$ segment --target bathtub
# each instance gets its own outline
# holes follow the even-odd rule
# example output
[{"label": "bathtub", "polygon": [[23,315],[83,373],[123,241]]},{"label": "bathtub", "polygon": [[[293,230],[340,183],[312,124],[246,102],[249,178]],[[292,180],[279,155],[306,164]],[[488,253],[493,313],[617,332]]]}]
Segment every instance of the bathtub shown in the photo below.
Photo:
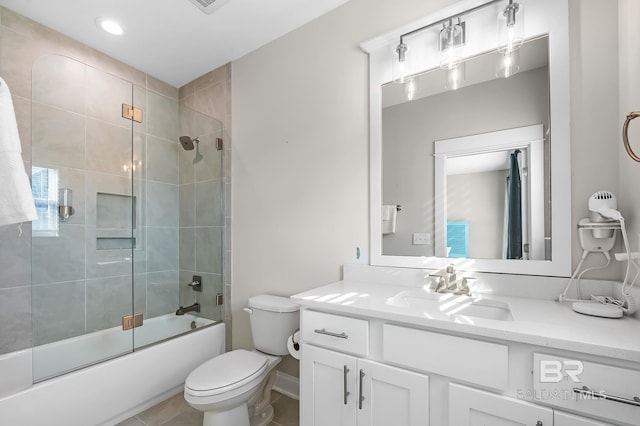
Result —
[{"label": "bathtub", "polygon": [[[135,335],[118,327],[68,339],[5,355],[0,357],[0,424],[20,426],[43,425],[113,425],[180,391],[187,375],[202,362],[224,352],[225,344],[225,325],[190,315],[179,316],[170,314],[144,321],[144,326],[135,329]],[[53,375],[76,368],[77,364],[90,366],[45,380]],[[193,320],[197,329],[190,333]],[[96,361],[102,357],[111,359],[101,362]],[[131,353],[132,343],[137,348]],[[41,380],[37,385],[30,383]]]}]

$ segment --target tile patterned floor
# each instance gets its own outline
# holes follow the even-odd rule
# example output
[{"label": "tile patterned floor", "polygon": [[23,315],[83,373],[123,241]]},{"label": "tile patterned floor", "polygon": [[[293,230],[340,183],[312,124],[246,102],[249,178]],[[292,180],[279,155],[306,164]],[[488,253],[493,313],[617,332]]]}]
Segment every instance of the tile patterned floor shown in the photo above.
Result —
[{"label": "tile patterned floor", "polygon": [[[180,393],[148,409],[143,412],[120,423],[116,426],[202,426],[203,414],[189,406],[184,399],[182,393]],[[274,391],[272,394],[272,404],[274,408],[274,419],[268,426],[299,426],[299,406],[298,401],[281,394]]]}]

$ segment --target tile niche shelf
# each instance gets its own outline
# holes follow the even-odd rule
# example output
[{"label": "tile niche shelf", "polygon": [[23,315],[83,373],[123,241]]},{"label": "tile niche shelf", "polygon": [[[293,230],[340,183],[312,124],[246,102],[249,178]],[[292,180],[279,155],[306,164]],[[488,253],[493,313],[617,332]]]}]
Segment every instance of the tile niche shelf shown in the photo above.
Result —
[{"label": "tile niche shelf", "polygon": [[105,250],[134,249],[136,246],[136,236],[137,232],[136,227],[136,197],[134,196],[97,192],[96,243],[96,250]]}]

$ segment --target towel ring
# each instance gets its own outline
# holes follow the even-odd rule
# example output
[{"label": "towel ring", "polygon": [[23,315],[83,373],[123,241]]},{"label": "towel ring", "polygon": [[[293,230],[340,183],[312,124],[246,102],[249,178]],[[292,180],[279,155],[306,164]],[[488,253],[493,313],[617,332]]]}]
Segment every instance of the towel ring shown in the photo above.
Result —
[{"label": "towel ring", "polygon": [[640,162],[640,157],[635,154],[630,146],[628,139],[628,127],[631,120],[635,118],[640,117],[640,111],[632,112],[627,114],[626,119],[623,126],[623,142],[626,150],[629,156],[636,162]]}]

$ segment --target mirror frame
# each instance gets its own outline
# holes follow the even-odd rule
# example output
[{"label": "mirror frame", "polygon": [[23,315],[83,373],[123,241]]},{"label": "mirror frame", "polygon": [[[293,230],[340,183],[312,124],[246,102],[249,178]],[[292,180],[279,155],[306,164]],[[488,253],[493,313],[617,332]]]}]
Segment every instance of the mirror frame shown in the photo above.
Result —
[{"label": "mirror frame", "polygon": [[[382,131],[381,86],[392,81],[392,55],[401,35],[456,14],[463,15],[466,10],[492,2],[485,0],[463,0],[410,24],[362,43],[360,48],[369,55],[370,119],[370,264],[376,266],[441,269],[452,263],[456,264],[458,269],[468,271],[567,277],[571,274],[571,209],[570,122],[569,23],[568,0],[550,0],[522,1],[526,8],[524,31],[526,40],[547,34],[549,38],[549,87],[551,140],[550,144],[551,202],[551,260],[473,259],[382,255]],[[474,46],[467,46],[467,56],[496,49],[496,26],[494,13],[492,25],[484,25],[484,31],[491,31],[491,35],[475,41]],[[410,73],[424,71],[432,67],[425,64],[414,63]],[[498,7],[505,7],[506,1],[497,3]]]}]

